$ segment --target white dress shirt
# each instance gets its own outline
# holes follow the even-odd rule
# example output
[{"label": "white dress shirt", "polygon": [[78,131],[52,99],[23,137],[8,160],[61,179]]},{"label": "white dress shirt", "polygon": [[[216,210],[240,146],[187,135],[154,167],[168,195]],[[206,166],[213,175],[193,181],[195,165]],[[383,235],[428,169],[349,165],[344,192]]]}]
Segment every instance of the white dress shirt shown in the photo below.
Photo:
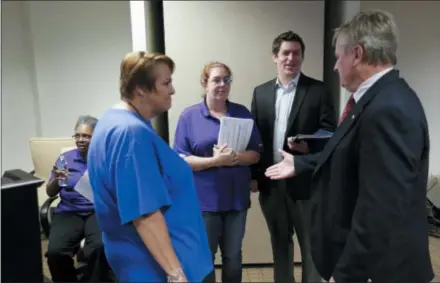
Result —
[{"label": "white dress shirt", "polygon": [[284,142],[286,129],[288,121],[293,104],[297,87],[298,81],[299,81],[300,73],[293,79],[289,83],[287,87],[283,86],[281,82],[277,78],[276,85],[276,91],[275,114],[274,133],[273,148],[274,162],[276,163],[282,160],[282,158],[279,152],[279,149],[282,149]]},{"label": "white dress shirt", "polygon": [[353,95],[353,97],[356,103],[360,100],[360,99],[368,90],[368,89],[382,77],[390,71],[394,69],[393,66],[375,74],[366,80],[361,84]]}]

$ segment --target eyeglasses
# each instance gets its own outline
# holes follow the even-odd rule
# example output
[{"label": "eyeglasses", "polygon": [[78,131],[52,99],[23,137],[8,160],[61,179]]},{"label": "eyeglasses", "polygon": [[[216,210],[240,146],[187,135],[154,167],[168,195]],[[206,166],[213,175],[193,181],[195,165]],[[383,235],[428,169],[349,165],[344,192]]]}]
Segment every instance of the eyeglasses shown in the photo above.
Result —
[{"label": "eyeglasses", "polygon": [[75,134],[71,137],[75,139],[75,140],[79,140],[81,139],[86,140],[90,140],[92,136],[87,134]]},{"label": "eyeglasses", "polygon": [[228,76],[223,78],[219,77],[216,77],[212,79],[211,78],[211,82],[215,83],[216,84],[220,84],[222,81],[224,84],[228,84],[232,83],[232,77]]}]

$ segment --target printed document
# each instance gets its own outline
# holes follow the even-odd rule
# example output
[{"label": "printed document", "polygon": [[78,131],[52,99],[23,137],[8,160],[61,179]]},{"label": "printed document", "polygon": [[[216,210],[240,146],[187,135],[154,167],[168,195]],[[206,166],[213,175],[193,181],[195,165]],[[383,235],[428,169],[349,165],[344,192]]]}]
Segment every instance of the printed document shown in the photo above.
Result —
[{"label": "printed document", "polygon": [[91,202],[93,203],[94,202],[92,189],[91,186],[89,178],[88,171],[86,171],[80,179],[74,188],[75,192],[76,191],[87,199]]},{"label": "printed document", "polygon": [[248,119],[228,117],[225,116],[220,119],[220,128],[217,145],[220,147],[225,144],[230,148],[236,152],[241,152],[245,151],[247,147],[252,133],[254,122],[252,119]]}]

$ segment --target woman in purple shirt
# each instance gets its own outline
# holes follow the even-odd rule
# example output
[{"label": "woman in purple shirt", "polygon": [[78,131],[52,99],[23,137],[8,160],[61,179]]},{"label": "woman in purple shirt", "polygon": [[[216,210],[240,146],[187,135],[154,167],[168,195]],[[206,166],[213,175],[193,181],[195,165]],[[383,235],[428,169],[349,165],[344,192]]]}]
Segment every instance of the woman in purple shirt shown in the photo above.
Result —
[{"label": "woman in purple shirt", "polygon": [[[104,275],[109,273],[109,269],[103,253],[101,234],[95,214],[93,203],[92,203],[73,189],[87,170],[87,154],[90,141],[94,129],[97,122],[96,118],[89,116],[80,116],[75,127],[75,133],[73,136],[76,142],[77,148],[66,152],[60,155],[55,164],[48,182],[46,190],[48,196],[53,197],[59,194],[60,198],[60,202],[55,210],[50,231],[47,255],[48,266],[51,273],[53,282],[78,282],[73,257],[82,239],[86,239],[84,249],[84,256],[87,261],[87,269],[84,280],[93,282],[100,281],[108,281],[108,278]],[[65,170],[60,167],[61,157],[65,160]]]},{"label": "woman in purple shirt", "polygon": [[[225,116],[252,119],[251,113],[245,106],[228,101],[232,78],[232,73],[228,66],[219,62],[213,62],[202,68],[201,83],[205,93],[203,101],[184,110],[179,119],[175,135],[174,148],[192,167],[198,195],[208,236],[213,259],[219,245],[222,257],[222,282],[241,282],[242,276],[242,242],[245,230],[247,211],[250,206],[250,182],[251,178],[250,165],[257,163],[260,157],[261,145],[260,135],[255,125],[246,150],[242,152],[235,152],[225,145],[217,145],[221,117]],[[213,272],[206,281],[215,282],[215,273]]]}]

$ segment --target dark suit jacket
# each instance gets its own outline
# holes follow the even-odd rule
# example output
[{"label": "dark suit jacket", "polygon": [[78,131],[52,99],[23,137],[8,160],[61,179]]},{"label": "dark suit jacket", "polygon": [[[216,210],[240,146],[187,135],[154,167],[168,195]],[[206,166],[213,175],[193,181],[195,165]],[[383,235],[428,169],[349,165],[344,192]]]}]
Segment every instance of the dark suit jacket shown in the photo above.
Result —
[{"label": "dark suit jacket", "polygon": [[[296,91],[294,100],[288,121],[284,142],[283,149],[289,151],[287,144],[287,138],[299,134],[312,134],[321,128],[333,132],[336,127],[336,114],[331,95],[327,90],[322,82],[306,76],[301,73]],[[260,162],[253,167],[252,173],[253,179],[257,180],[260,194],[269,194],[271,189],[277,187],[277,184],[264,176],[265,169],[274,164],[273,157],[273,145],[275,114],[276,90],[276,78],[261,85],[257,86],[254,90],[251,108],[254,120],[261,134],[264,151],[261,155]],[[288,191],[293,199],[309,199],[310,191],[309,189],[311,174],[306,174],[286,180],[286,186],[296,189]]]},{"label": "dark suit jacket", "polygon": [[374,283],[429,282],[433,277],[429,251],[427,219],[425,209],[429,160],[429,132],[424,110],[416,94],[399,75],[398,71],[392,70],[373,85],[356,104],[320,154],[294,157],[296,175],[314,168],[312,183],[312,237],[311,244],[313,259],[321,275],[327,280],[333,275],[336,282],[366,282],[369,278]]}]

